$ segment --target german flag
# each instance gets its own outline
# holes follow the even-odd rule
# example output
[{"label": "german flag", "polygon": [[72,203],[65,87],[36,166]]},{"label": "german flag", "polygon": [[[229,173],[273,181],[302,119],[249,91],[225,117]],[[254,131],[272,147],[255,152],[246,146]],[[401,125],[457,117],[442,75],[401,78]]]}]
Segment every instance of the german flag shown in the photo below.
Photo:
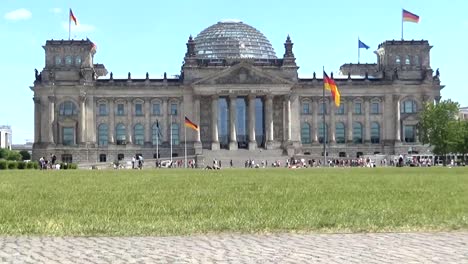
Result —
[{"label": "german flag", "polygon": [[197,125],[190,120],[185,116],[185,126],[193,129],[194,130],[198,131],[199,129],[198,125]]},{"label": "german flag", "polygon": [[417,23],[419,22],[419,16],[412,13],[408,11],[403,9],[402,17],[403,21]]},{"label": "german flag", "polygon": [[331,91],[331,94],[336,106],[339,107],[340,105],[340,93],[336,84],[334,80],[328,77],[324,70],[323,75],[324,88]]},{"label": "german flag", "polygon": [[72,9],[70,8],[69,13],[69,17],[70,23],[72,20],[77,27],[78,23],[77,19],[73,13]]}]

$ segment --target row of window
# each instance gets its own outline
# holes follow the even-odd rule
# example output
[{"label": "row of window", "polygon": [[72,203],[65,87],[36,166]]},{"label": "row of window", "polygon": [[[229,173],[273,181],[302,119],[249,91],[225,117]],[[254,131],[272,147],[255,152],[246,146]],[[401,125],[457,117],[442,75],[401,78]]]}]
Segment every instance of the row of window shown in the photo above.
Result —
[{"label": "row of window", "polygon": [[[336,143],[341,144],[346,143],[346,135],[345,124],[341,122],[337,122],[335,126],[335,137]],[[359,144],[363,144],[363,125],[358,122],[353,122],[353,143]],[[404,125],[404,142],[416,142],[416,125]],[[301,126],[301,142],[304,144],[311,144],[311,126],[307,123],[303,123]],[[380,136],[381,132],[380,126],[378,122],[371,122],[371,143],[376,144],[380,143]],[[319,124],[318,131],[318,139],[319,143],[328,142],[328,126],[322,122]]]},{"label": "row of window", "polygon": [[[307,102],[303,102],[301,107],[302,111],[301,113],[304,114],[312,114],[311,105],[311,103]],[[381,113],[380,108],[380,103],[378,102],[372,102],[371,105],[371,114],[379,114]],[[363,113],[362,108],[362,103],[360,102],[355,102],[354,105],[353,113],[356,114],[361,114]],[[319,114],[327,114],[328,112],[327,105],[326,103],[322,103],[320,104],[319,105]],[[335,109],[335,114],[345,114],[345,106],[342,102],[339,107]]]},{"label": "row of window", "polygon": [[[415,55],[415,56],[406,55],[405,57],[404,55],[404,64],[407,65],[411,65],[411,64],[416,66],[420,66],[420,61],[419,56]],[[399,65],[401,64],[401,60],[399,55],[396,55],[395,58],[395,62],[398,66]],[[412,64],[411,61],[411,56],[412,58]]]},{"label": "row of window", "polygon": [[[400,113],[417,113],[417,103],[413,100],[409,99],[402,102],[400,106]],[[380,106],[380,102],[371,102],[370,107],[370,114],[381,114]],[[306,115],[307,114],[312,114],[311,102],[302,102],[301,113]],[[362,106],[362,102],[354,102],[353,107],[353,113],[358,115],[363,114]],[[327,104],[323,102],[319,106],[319,110],[318,114],[328,114]],[[335,109],[335,114],[341,115],[345,114],[345,104],[341,103],[339,107]]]},{"label": "row of window", "polygon": [[[109,113],[109,108],[107,103],[99,103],[98,108],[98,115],[101,116],[107,116]],[[126,113],[126,108],[124,103],[117,103],[115,109],[115,114],[118,116],[124,116]],[[161,108],[162,110],[161,105],[160,103],[153,103],[151,107],[151,114],[154,115],[160,116],[162,113]],[[139,116],[144,116],[143,103],[135,103],[134,106],[134,115]],[[178,103],[171,103],[170,106],[170,115],[178,115]]]},{"label": "row of window", "polygon": [[[128,133],[127,135],[127,128],[124,124],[120,123],[115,126],[115,137],[117,145],[125,145],[127,142]],[[98,146],[107,146],[109,142],[109,137],[108,129],[109,129],[108,125],[103,123],[98,126]],[[144,126],[141,124],[136,124],[133,129],[133,143],[137,145],[144,145]],[[159,123],[154,123],[151,129],[152,131],[152,145],[160,145],[162,136],[163,136],[162,132],[163,130]],[[171,137],[173,145],[180,145],[179,134],[179,124],[173,123],[171,127]]]},{"label": "row of window", "polygon": [[71,66],[69,65],[72,65],[81,66],[82,60],[80,56],[76,56],[66,55],[63,59],[63,57],[57,55],[56,57],[55,55],[55,65],[57,65],[58,66],[63,64]]}]

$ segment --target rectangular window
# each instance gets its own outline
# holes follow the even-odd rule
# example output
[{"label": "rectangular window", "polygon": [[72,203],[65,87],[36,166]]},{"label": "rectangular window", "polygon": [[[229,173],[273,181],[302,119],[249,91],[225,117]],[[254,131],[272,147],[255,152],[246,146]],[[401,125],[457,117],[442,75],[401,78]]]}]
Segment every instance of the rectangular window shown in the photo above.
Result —
[{"label": "rectangular window", "polygon": [[343,115],[345,112],[344,108],[344,104],[342,103],[340,103],[340,106],[336,109],[335,113],[338,115]]},{"label": "rectangular window", "polygon": [[326,107],[326,103],[322,102],[324,103],[320,103],[319,106],[319,114],[327,114]]},{"label": "rectangular window", "polygon": [[416,126],[412,125],[404,125],[404,141],[407,142],[416,142]]},{"label": "rectangular window", "polygon": [[100,154],[99,157],[99,162],[106,162],[107,158],[106,160],[106,154]]},{"label": "rectangular window", "polygon": [[99,105],[99,115],[102,116],[107,116],[108,112],[107,111],[107,105],[103,103],[102,103],[100,104]]},{"label": "rectangular window", "polygon": [[303,107],[302,111],[303,109],[302,113],[305,114],[310,114],[310,104],[308,103],[303,103]]},{"label": "rectangular window", "polygon": [[171,115],[177,115],[177,105],[176,103],[172,103],[171,106]]},{"label": "rectangular window", "polygon": [[67,146],[72,145],[76,144],[75,143],[74,127],[63,127],[63,139],[62,144]]},{"label": "rectangular window", "polygon": [[143,105],[141,103],[137,103],[136,105],[135,103],[135,115],[138,116],[143,116]]},{"label": "rectangular window", "polygon": [[125,114],[124,111],[124,104],[117,104],[117,116],[123,116]]},{"label": "rectangular window", "polygon": [[152,105],[152,114],[155,115],[160,116],[161,114],[161,108],[159,103],[156,103]]},{"label": "rectangular window", "polygon": [[356,102],[355,104],[354,102],[354,114],[362,114],[362,104],[360,102]]},{"label": "rectangular window", "polygon": [[118,153],[117,159],[118,157],[118,161],[120,161],[124,159],[124,154],[120,153],[119,155]]},{"label": "rectangular window", "polygon": [[380,113],[379,108],[379,103],[375,102],[371,103],[371,114],[378,114]]}]

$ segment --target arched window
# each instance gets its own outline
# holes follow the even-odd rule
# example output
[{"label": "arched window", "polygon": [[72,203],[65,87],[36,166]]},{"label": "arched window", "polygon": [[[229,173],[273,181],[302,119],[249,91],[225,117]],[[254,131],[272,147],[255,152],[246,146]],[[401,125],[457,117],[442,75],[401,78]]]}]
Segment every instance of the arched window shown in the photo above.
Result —
[{"label": "arched window", "polygon": [[400,56],[395,56],[395,63],[399,65],[401,61],[400,60]]},{"label": "arched window", "polygon": [[405,59],[405,63],[406,65],[410,65],[410,59],[409,55],[406,55]]},{"label": "arched window", "polygon": [[338,122],[337,124],[336,122],[335,131],[336,143],[342,144],[345,143],[345,126],[343,122]]},{"label": "arched window", "polygon": [[179,145],[179,125],[176,123],[172,123],[171,130],[172,136],[171,134],[172,138],[172,144],[175,145]]},{"label": "arched window", "polygon": [[353,143],[357,143],[361,144],[362,142],[362,138],[363,138],[362,134],[363,134],[362,128],[362,124],[358,122],[354,122],[353,125]]},{"label": "arched window", "polygon": [[380,143],[380,126],[378,122],[372,122],[371,125],[371,143],[377,144]]},{"label": "arched window", "polygon": [[82,61],[80,56],[77,56],[75,59],[75,65],[77,66],[81,66]]},{"label": "arched window", "polygon": [[60,56],[55,56],[55,65],[61,65],[62,64],[62,60]]},{"label": "arched window", "polygon": [[303,123],[301,127],[301,140],[302,144],[310,144],[311,142],[310,129],[310,125],[307,123]]},{"label": "arched window", "polygon": [[59,105],[59,115],[62,116],[72,116],[77,114],[78,113],[77,109],[75,105],[72,101],[65,101]]},{"label": "arched window", "polygon": [[302,105],[301,110],[302,108],[302,114],[309,114],[311,113],[310,108],[310,101],[306,100],[304,100],[303,102],[302,100]]},{"label": "arched window", "polygon": [[162,128],[158,121],[157,123],[153,124],[152,129],[152,144],[155,145],[161,145],[162,137],[162,132],[161,134]]},{"label": "arched window", "polygon": [[416,113],[417,111],[417,106],[415,101],[410,99],[404,101],[403,102],[400,107],[401,109],[401,113]]},{"label": "arched window", "polygon": [[107,124],[100,124],[98,127],[98,145],[101,146],[107,146],[108,144],[108,128]]},{"label": "arched window", "polygon": [[134,143],[137,145],[143,145],[144,143],[144,129],[143,125],[139,124],[136,124],[134,128]]},{"label": "arched window", "polygon": [[121,123],[119,123],[116,127],[116,141],[117,145],[125,145],[126,143],[126,127]]},{"label": "arched window", "polygon": [[318,131],[318,139],[320,143],[323,143],[325,139],[325,142],[328,142],[328,126],[322,122],[319,124]]}]

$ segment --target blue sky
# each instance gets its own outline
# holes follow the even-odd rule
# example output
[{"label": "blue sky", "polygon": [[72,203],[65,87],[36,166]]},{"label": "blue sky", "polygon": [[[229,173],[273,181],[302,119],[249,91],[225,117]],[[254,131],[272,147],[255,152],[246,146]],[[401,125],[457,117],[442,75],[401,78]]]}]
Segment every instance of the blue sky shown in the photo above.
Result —
[{"label": "blue sky", "polygon": [[361,49],[361,63],[375,63],[376,59],[373,52],[382,41],[401,38],[401,9],[403,8],[420,16],[420,23],[404,23],[404,39],[427,39],[433,47],[431,51],[431,65],[434,70],[440,68],[442,84],[447,85],[442,92],[443,99],[451,99],[458,102],[463,106],[468,106],[468,96],[466,83],[462,78],[468,54],[465,50],[468,42],[468,0],[451,0],[450,4],[433,0],[366,0],[304,1],[202,0],[155,1],[139,0],[116,2],[88,0],[73,1],[55,0],[0,0],[0,41],[1,45],[0,68],[0,125],[11,125],[13,130],[13,143],[24,143],[26,139],[33,139],[33,94],[29,88],[34,82],[34,68],[41,70],[44,66],[44,51],[42,47],[47,39],[68,39],[68,9],[72,8],[81,26],[73,28],[72,38],[77,39],[89,38],[98,45],[94,63],[104,63],[109,72],[114,72],[114,78],[124,77],[131,71],[133,78],[143,77],[148,71],[151,77],[162,76],[165,71],[169,76],[179,74],[189,35],[195,36],[205,28],[223,19],[239,19],[261,31],[270,40],[279,58],[284,54],[284,42],[288,33],[294,43],[293,51],[296,57],[300,76],[311,76],[314,71],[319,73],[324,65],[326,70],[336,72],[343,63],[357,63],[357,37],[372,48],[368,50]]}]

